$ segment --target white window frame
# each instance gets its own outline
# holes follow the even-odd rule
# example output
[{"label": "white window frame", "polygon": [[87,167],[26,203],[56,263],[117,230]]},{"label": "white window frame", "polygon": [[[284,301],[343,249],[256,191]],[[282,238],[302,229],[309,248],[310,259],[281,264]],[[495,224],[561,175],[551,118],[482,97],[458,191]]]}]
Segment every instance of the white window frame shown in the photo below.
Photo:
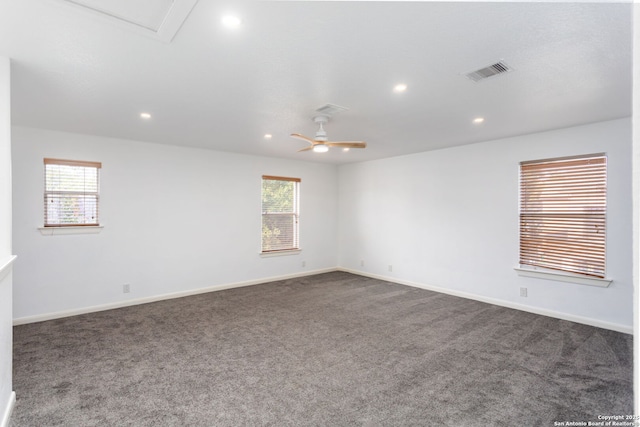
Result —
[{"label": "white window frame", "polygon": [[[605,287],[612,281],[605,278],[606,242],[606,205],[607,161],[605,153],[520,162],[520,216],[520,265],[515,268],[519,275]],[[568,235],[577,242],[574,247],[568,244]],[[584,262],[585,268],[577,265]],[[583,180],[585,173],[589,177]],[[566,220],[568,225],[562,225]]]},{"label": "white window frame", "polygon": [[[261,228],[261,249],[260,253],[263,257],[295,254],[301,252],[300,245],[300,188],[301,178],[288,177],[267,175],[263,175],[261,183],[261,209],[262,213]],[[265,218],[275,215],[292,215],[294,224],[292,244],[290,247],[273,249],[265,249],[265,244],[264,240],[263,229]],[[266,212],[262,202],[264,183],[267,180],[286,181],[294,183],[294,190],[292,211],[288,212]]]},{"label": "white window frame", "polygon": [[[100,170],[102,166],[100,162],[71,160],[62,159],[44,158],[44,226],[40,229],[70,229],[70,232],[64,234],[73,234],[73,229],[96,228],[101,228],[99,215],[100,209]],[[85,196],[95,199],[96,206],[95,215],[95,221],[89,222],[82,222],[80,216],[77,217],[78,222],[68,223],[54,222],[50,217],[48,204],[51,198],[57,196],[65,197],[66,196]],[[53,190],[49,189],[47,178],[47,170],[50,165],[52,166],[71,167],[80,167],[90,169],[95,169],[96,177],[97,181],[95,190],[87,189],[83,182],[83,190],[66,190],[68,189]],[[44,234],[53,234],[53,232],[49,232]],[[85,232],[93,232],[86,229]]]}]

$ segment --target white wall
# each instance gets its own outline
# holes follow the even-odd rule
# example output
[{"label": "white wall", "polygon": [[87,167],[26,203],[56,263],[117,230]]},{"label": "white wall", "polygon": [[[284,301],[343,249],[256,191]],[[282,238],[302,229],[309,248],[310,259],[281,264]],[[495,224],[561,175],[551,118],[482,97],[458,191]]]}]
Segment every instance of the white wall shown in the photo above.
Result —
[{"label": "white wall", "polygon": [[640,90],[638,86],[640,80],[640,8],[638,0],[634,0],[633,9],[633,75],[634,79],[633,90],[633,158],[632,162],[633,178],[633,259],[634,307],[634,390],[635,414],[640,414],[640,295],[639,291],[640,283]]},{"label": "white wall", "polygon": [[[267,158],[17,127],[13,131],[14,197],[13,248],[19,257],[14,268],[14,319],[26,321],[34,317],[172,293],[333,268],[337,265],[337,171],[335,166],[306,162]],[[100,216],[105,229],[99,234],[44,236],[37,229],[43,222],[43,157],[97,161],[102,162]],[[262,259],[259,255],[261,226],[261,178],[262,174],[301,177],[301,254]],[[131,293],[124,294],[121,287],[126,283],[131,284]]]},{"label": "white wall", "polygon": [[[489,299],[513,306],[520,305],[533,311],[559,313],[566,318],[585,319],[592,323],[627,331],[631,331],[633,318],[631,164],[631,120],[624,119],[565,129],[369,162],[339,166],[339,218],[340,266],[346,269],[442,289],[450,292]],[[614,279],[609,288],[604,288],[531,278],[519,277],[513,269],[518,263],[518,174],[520,161],[601,152],[607,152],[608,159],[607,276]],[[528,287],[528,298],[519,297],[519,287]]]},{"label": "white wall", "polygon": [[[631,120],[626,119],[357,164],[335,166],[217,152],[16,127],[13,132],[14,194],[14,251],[19,257],[14,267],[14,319],[27,322],[40,316],[215,286],[335,268],[337,264],[346,269],[510,305],[621,330],[631,330],[633,318],[631,164]],[[519,161],[606,151],[609,168],[607,274],[614,281],[608,289],[518,276],[512,268],[518,264],[518,167]],[[42,159],[48,157],[103,161],[101,218],[106,228],[98,235],[42,236],[36,228],[42,225]],[[259,258],[260,232],[260,176],[264,174],[302,177],[301,255],[273,258]],[[132,293],[122,294],[122,284],[131,283]],[[528,287],[528,298],[519,297],[519,287]]]},{"label": "white wall", "polygon": [[12,391],[12,279],[11,209],[11,137],[10,114],[10,61],[6,58],[0,56],[0,426],[8,425],[8,421],[15,397]]}]

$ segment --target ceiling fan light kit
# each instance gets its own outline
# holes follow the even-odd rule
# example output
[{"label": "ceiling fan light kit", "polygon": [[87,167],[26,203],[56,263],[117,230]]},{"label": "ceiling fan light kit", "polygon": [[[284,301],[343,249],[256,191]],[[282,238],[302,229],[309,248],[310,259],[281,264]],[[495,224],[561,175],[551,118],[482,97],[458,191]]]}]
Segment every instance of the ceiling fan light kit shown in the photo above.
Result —
[{"label": "ceiling fan light kit", "polygon": [[366,142],[362,141],[329,141],[324,126],[329,120],[329,116],[325,115],[319,115],[314,117],[313,116],[313,121],[319,125],[319,127],[313,139],[302,134],[294,133],[290,135],[295,138],[303,140],[312,145],[297,151],[307,151],[311,150],[317,153],[323,153],[329,151],[329,147],[354,148],[366,148]]}]

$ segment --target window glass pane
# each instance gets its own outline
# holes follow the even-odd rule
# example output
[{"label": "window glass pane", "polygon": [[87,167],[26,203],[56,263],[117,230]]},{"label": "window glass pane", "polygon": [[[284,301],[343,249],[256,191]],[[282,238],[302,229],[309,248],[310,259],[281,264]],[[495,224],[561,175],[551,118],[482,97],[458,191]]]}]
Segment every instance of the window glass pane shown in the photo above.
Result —
[{"label": "window glass pane", "polygon": [[262,233],[263,241],[263,251],[278,250],[284,250],[294,248],[296,223],[295,216],[291,214],[285,214],[281,215],[263,215],[263,229]]},{"label": "window glass pane", "polygon": [[98,169],[86,167],[61,165],[50,164],[46,166],[46,191],[61,191],[98,192]]},{"label": "window glass pane", "polygon": [[97,196],[93,195],[46,195],[46,210],[47,224],[58,224],[62,225],[81,224],[97,224],[98,214],[97,204],[98,202]]},{"label": "window glass pane", "polygon": [[262,207],[263,213],[293,213],[294,209],[294,199],[293,195],[296,182],[289,181],[267,180],[263,180],[262,203]]}]

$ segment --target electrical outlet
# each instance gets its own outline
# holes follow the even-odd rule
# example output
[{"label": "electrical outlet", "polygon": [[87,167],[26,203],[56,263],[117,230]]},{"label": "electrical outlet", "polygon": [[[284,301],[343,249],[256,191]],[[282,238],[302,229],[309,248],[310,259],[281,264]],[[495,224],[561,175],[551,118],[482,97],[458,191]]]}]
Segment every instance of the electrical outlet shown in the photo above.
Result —
[{"label": "electrical outlet", "polygon": [[302,267],[306,267],[306,261],[302,261]]},{"label": "electrical outlet", "polygon": [[521,287],[520,290],[520,295],[521,297],[525,297],[529,296],[527,294],[527,288],[525,287]]},{"label": "electrical outlet", "polygon": [[393,267],[392,265],[388,265],[388,271],[391,272],[393,271]]},{"label": "electrical outlet", "polygon": [[123,293],[130,293],[130,284],[124,284],[123,287]]},{"label": "electrical outlet", "polygon": [[360,266],[363,267],[365,265],[364,260],[361,260],[360,262]]}]

